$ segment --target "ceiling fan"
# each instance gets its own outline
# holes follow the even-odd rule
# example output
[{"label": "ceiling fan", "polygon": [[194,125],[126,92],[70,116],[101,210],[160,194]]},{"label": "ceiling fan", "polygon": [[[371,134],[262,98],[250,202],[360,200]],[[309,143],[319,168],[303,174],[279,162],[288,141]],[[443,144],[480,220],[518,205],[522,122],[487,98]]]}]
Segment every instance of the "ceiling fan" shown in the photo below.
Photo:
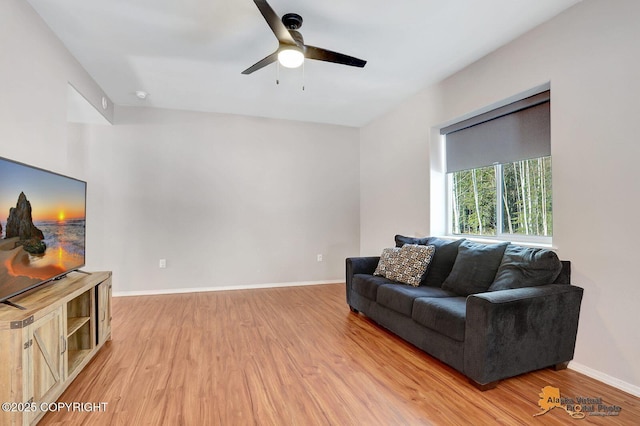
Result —
[{"label": "ceiling fan", "polygon": [[242,72],[242,74],[250,74],[276,61],[287,68],[295,68],[303,64],[305,58],[358,67],[362,68],[367,64],[365,60],[360,59],[314,46],[305,45],[302,35],[298,30],[304,21],[300,15],[293,13],[287,13],[280,18],[265,0],[253,0],[278,40],[279,46],[277,50]]}]

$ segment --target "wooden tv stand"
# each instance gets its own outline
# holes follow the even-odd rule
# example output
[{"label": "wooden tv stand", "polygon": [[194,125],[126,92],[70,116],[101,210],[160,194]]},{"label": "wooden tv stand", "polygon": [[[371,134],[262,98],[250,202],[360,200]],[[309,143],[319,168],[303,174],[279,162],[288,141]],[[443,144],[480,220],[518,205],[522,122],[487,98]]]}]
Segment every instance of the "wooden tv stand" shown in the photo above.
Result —
[{"label": "wooden tv stand", "polygon": [[72,272],[62,279],[56,280],[14,298],[12,302],[25,308],[21,310],[12,306],[0,305],[0,404],[0,425],[35,425],[47,411],[47,405],[54,402],[96,354],[106,341],[111,339],[111,272],[96,272],[88,273]]}]

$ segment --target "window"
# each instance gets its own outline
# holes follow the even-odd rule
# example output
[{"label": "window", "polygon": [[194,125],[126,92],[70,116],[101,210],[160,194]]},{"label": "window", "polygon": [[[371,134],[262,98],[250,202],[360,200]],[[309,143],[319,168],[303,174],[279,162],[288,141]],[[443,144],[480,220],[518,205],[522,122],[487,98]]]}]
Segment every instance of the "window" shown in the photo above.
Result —
[{"label": "window", "polygon": [[447,178],[447,227],[449,234],[478,236],[522,242],[550,243],[553,231],[552,210],[552,172],[550,150],[550,92],[546,91],[443,129],[441,133],[445,135]]},{"label": "window", "polygon": [[450,224],[451,234],[462,235],[492,236],[524,240],[518,236],[539,237],[552,237],[551,157],[543,157],[511,163],[448,173],[450,201]]}]

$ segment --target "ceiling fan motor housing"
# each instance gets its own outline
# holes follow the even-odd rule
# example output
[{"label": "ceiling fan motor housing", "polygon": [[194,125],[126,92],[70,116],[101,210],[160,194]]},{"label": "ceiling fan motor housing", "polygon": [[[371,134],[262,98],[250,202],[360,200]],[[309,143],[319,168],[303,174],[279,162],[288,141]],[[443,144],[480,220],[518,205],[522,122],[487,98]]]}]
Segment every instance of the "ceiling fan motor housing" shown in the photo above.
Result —
[{"label": "ceiling fan motor housing", "polygon": [[303,22],[303,18],[298,14],[294,13],[288,13],[284,15],[283,15],[281,20],[284,25],[290,30],[297,30],[301,27]]}]

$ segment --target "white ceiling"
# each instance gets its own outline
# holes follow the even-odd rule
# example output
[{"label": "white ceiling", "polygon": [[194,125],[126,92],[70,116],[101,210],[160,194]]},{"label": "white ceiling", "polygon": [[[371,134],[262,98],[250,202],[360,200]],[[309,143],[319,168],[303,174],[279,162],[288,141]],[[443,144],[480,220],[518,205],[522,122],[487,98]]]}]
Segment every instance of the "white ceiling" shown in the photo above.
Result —
[{"label": "white ceiling", "polygon": [[[241,75],[243,70],[274,51],[279,44],[252,0],[27,0],[117,105],[142,105],[154,107],[226,113],[357,126],[362,126],[428,85],[436,83],[561,12],[580,0],[278,0],[268,1],[279,16],[291,11],[302,15],[304,22],[300,30],[307,43],[367,60],[364,69],[310,60],[305,61],[303,90],[303,70],[280,68],[279,85],[275,84],[277,67],[272,64],[250,75]],[[150,94],[144,102],[134,95],[138,89]]]}]

